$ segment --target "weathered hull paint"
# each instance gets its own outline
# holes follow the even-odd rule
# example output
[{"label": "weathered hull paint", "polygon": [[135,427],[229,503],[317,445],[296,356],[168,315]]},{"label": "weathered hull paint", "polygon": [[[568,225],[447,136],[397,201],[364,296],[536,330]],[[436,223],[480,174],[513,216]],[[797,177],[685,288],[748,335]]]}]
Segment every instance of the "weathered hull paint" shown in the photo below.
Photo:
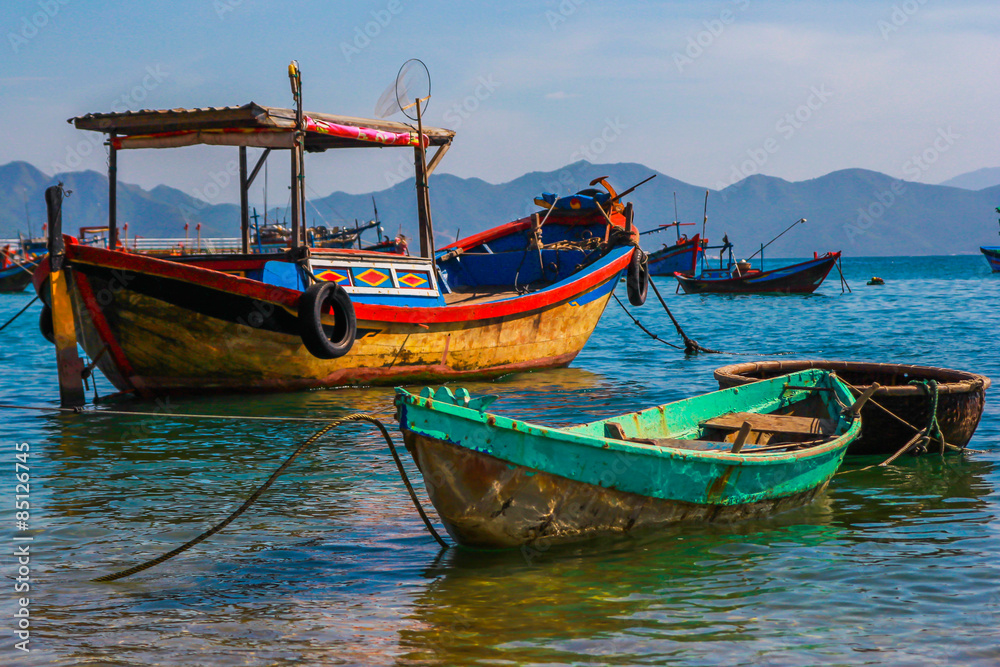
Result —
[{"label": "weathered hull paint", "polygon": [[510,548],[542,542],[549,544],[652,529],[680,522],[732,521],[757,518],[807,504],[826,487],[827,482],[789,495],[738,504],[697,503],[651,497],[586,483],[540,471],[512,465],[495,457],[411,432],[404,432],[404,441],[425,478],[430,498],[449,534],[461,545],[480,548]]},{"label": "weathered hull paint", "polygon": [[[861,435],[848,448],[848,455],[889,455],[899,450],[915,435],[915,428],[923,428],[929,423],[932,402],[922,387],[908,384],[912,380],[936,380],[939,384],[937,420],[947,442],[959,447],[967,446],[979,424],[985,405],[985,393],[992,383],[988,377],[972,373],[934,367],[864,362],[822,360],[779,360],[736,364],[717,368],[714,374],[720,388],[740,386],[762,379],[811,368],[833,371],[863,392],[875,381],[881,385],[872,396],[873,403],[866,404],[861,413],[863,424]],[[906,427],[875,404],[881,405],[914,427]]]},{"label": "weathered hull paint", "polygon": [[595,270],[540,292],[491,303],[462,306],[415,308],[355,304],[358,334],[350,353],[336,360],[316,359],[305,348],[298,333],[297,306],[299,292],[195,267],[78,246],[68,246],[74,281],[70,294],[83,348],[117,389],[149,394],[224,391],[272,391],[361,384],[384,384],[457,378],[488,378],[520,370],[567,366],[588,341],[632,252],[627,248],[616,250],[595,264]]},{"label": "weathered hull paint", "polygon": [[[397,414],[406,445],[423,475],[428,494],[450,534],[462,544],[478,547],[512,547],[542,540],[565,541],[685,521],[732,520],[759,516],[809,502],[836,473],[848,445],[860,432],[860,421],[842,416],[830,393],[783,389],[783,385],[830,387],[841,401],[850,401],[849,391],[824,372],[808,371],[755,386],[726,390],[589,424],[560,429],[527,424],[448,400],[446,390],[415,396],[397,388]],[[716,443],[719,449],[699,450],[666,444],[654,445],[603,438],[606,422],[616,422],[630,438],[671,438],[696,441],[701,419],[739,411],[794,413],[797,408],[819,411],[838,424],[831,441],[802,451],[731,454],[728,443]]]}]

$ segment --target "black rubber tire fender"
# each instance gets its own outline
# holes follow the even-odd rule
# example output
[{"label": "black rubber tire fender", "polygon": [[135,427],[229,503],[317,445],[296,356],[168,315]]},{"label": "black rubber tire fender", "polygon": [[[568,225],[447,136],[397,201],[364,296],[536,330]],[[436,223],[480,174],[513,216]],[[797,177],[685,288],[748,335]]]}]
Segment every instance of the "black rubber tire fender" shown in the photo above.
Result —
[{"label": "black rubber tire fender", "polygon": [[55,344],[54,328],[51,308],[47,305],[43,305],[42,309],[39,316],[39,329],[44,338],[50,343]]},{"label": "black rubber tire fender", "polygon": [[627,271],[626,282],[628,298],[630,303],[635,306],[640,306],[645,303],[648,289],[649,278],[648,267],[645,261],[645,256],[642,250],[635,248],[630,261]]},{"label": "black rubber tire fender", "polygon": [[[321,359],[332,359],[341,357],[349,352],[355,340],[357,329],[355,312],[349,296],[341,286],[331,282],[320,282],[312,285],[303,293],[298,302],[298,318],[299,332],[303,343],[312,355]],[[333,326],[323,326],[322,321],[322,314],[332,312],[335,322]]]}]

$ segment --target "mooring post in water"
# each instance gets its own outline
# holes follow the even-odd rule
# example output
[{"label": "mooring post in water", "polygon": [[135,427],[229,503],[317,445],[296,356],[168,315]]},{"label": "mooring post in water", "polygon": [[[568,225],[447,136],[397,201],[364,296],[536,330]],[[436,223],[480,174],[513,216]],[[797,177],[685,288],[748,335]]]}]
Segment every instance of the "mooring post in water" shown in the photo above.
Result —
[{"label": "mooring post in water", "polygon": [[65,266],[65,249],[62,234],[62,217],[61,212],[63,193],[61,185],[46,188],[45,195],[48,218],[48,241],[50,266],[49,283],[49,304],[52,315],[53,333],[55,342],[61,405],[67,407],[81,406],[86,402],[82,378],[83,364],[77,352],[77,341],[68,284],[69,268]]}]

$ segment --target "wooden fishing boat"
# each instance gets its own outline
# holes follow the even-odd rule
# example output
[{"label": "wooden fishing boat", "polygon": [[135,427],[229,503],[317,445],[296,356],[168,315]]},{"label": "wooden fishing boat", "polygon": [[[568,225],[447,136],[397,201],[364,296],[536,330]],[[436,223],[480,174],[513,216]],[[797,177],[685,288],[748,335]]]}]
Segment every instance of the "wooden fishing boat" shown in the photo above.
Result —
[{"label": "wooden fishing boat", "polygon": [[570,428],[550,428],[484,412],[496,397],[471,398],[466,390],[424,389],[418,395],[396,388],[397,417],[406,446],[423,475],[428,494],[449,533],[462,545],[487,548],[517,547],[541,540],[556,542],[644,529],[682,521],[724,521],[755,517],[805,504],[824,488],[838,468],[850,442],[859,434],[861,423],[856,412],[843,407],[852,400],[848,389],[828,372],[809,370],[743,387],[729,389]]},{"label": "wooden fishing boat", "polygon": [[28,252],[23,244],[21,250],[13,250],[8,247],[1,249],[2,257],[0,257],[0,293],[14,293],[23,291],[32,281],[32,275],[45,253],[44,249],[38,249]]},{"label": "wooden fishing boat", "polygon": [[814,292],[822,283],[841,256],[841,252],[830,252],[805,262],[764,271],[750,268],[749,263],[737,262],[726,268],[704,268],[698,276],[680,273],[674,274],[682,289],[688,294],[709,293],[759,293],[806,294]]},{"label": "wooden fishing boat", "polygon": [[[584,346],[602,314],[620,275],[637,262],[631,209],[613,192],[606,193],[602,203],[578,209],[556,207],[455,243],[435,256],[427,180],[455,136],[450,130],[392,122],[250,105],[235,107],[92,114],[72,119],[77,127],[107,133],[110,141],[109,247],[90,247],[61,236],[60,191],[50,189],[50,242],[60,244],[57,263],[64,278],[52,282],[48,261],[36,273],[35,286],[47,307],[61,356],[75,356],[76,341],[117,389],[145,395],[215,391],[261,391],[420,381],[461,377],[492,377],[515,371],[568,365]],[[135,148],[162,148],[197,144],[238,146],[240,151],[243,253],[156,257],[126,252],[118,245],[114,204],[118,151]],[[362,147],[400,146],[414,151],[421,257],[345,249],[307,248],[300,213],[305,210],[303,153]],[[271,150],[289,149],[292,156],[292,232],[289,249],[277,254],[251,253],[247,189]],[[70,359],[59,364],[61,388],[78,382],[82,362]],[[247,173],[246,148],[266,149],[252,173]],[[82,390],[64,391],[64,401],[80,400]],[[439,147],[430,161],[423,156],[427,146]]]},{"label": "wooden fishing boat", "polygon": [[696,235],[690,239],[681,238],[676,244],[664,247],[647,255],[647,263],[650,276],[671,276],[678,273],[692,274],[696,271],[699,259],[703,252],[701,239],[700,235]]},{"label": "wooden fishing boat", "polygon": [[[848,454],[889,455],[899,450],[915,435],[915,429],[923,429],[930,420],[932,400],[924,386],[913,382],[936,381],[938,394],[937,421],[947,442],[958,447],[966,447],[978,425],[985,405],[985,392],[992,382],[986,376],[950,369],[913,365],[827,360],[780,360],[742,363],[719,368],[713,373],[721,388],[744,386],[757,381],[808,369],[820,369],[834,372],[846,382],[864,391],[874,383],[880,385],[862,411],[863,425],[861,436],[851,444]],[[907,422],[911,427],[901,423],[876,405],[881,405]]]},{"label": "wooden fishing boat", "polygon": [[1000,272],[1000,246],[982,246],[980,249],[993,272]]}]

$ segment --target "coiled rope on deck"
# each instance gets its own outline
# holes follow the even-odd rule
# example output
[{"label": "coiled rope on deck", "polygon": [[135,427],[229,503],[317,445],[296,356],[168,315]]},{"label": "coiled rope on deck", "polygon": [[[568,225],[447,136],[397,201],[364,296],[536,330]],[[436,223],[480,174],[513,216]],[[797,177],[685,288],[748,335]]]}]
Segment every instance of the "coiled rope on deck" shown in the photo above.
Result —
[{"label": "coiled rope on deck", "polygon": [[393,442],[384,425],[374,416],[362,413],[356,413],[331,422],[312,435],[302,443],[295,450],[269,478],[249,496],[239,508],[223,520],[191,540],[167,553],[145,562],[121,571],[95,578],[94,582],[108,582],[127,577],[160,564],[187,550],[222,530],[242,514],[265,492],[302,452],[334,428],[349,422],[367,422],[376,426],[388,444],[399,472],[409,493],[411,499],[426,527],[438,543],[445,548],[449,546],[440,536],[434,528],[423,509],[409,480]]}]

